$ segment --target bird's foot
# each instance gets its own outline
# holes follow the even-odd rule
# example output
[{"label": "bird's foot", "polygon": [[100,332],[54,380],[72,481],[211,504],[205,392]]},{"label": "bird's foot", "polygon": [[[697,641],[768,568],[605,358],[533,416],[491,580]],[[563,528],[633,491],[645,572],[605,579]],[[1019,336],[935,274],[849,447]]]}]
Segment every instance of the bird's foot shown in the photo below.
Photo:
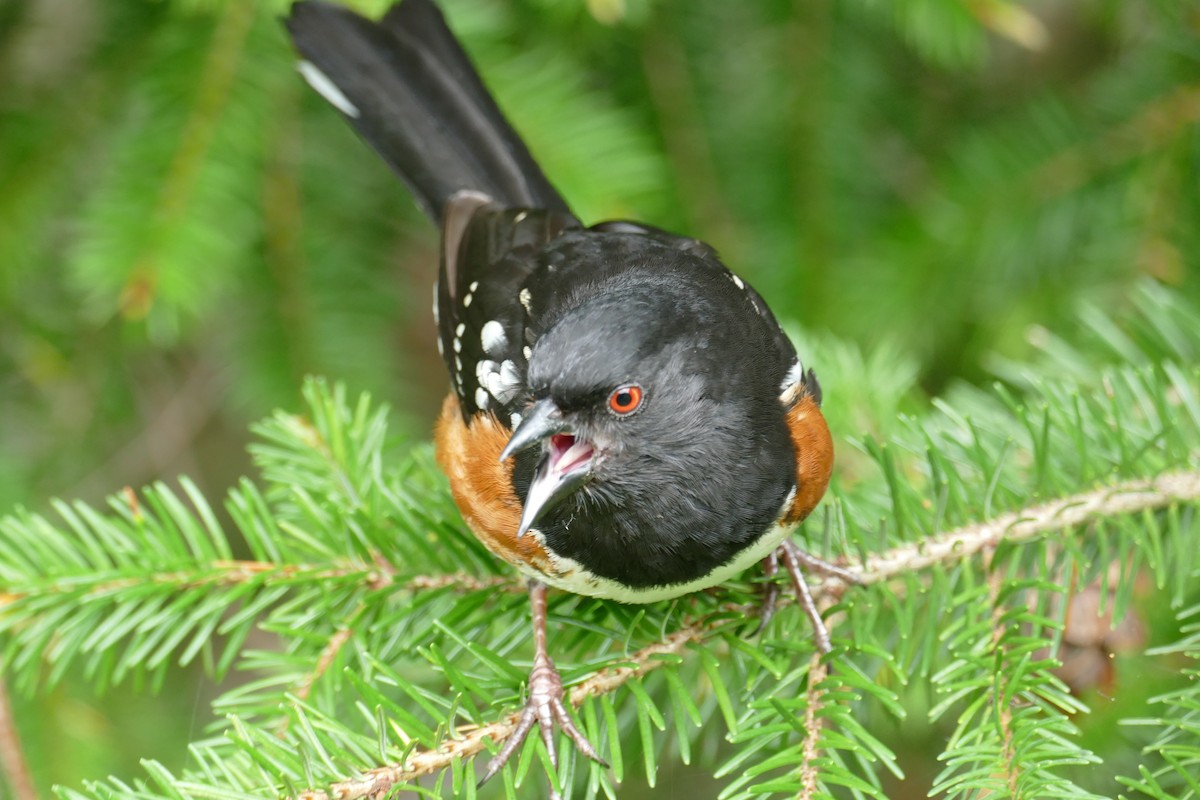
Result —
[{"label": "bird's foot", "polygon": [[583,755],[604,766],[608,766],[588,740],[577,728],[569,715],[564,702],[564,692],[560,675],[550,658],[543,654],[537,654],[528,684],[528,700],[515,729],[505,742],[502,748],[488,763],[480,785],[492,778],[508,761],[528,736],[536,723],[552,764],[556,769],[558,764],[554,740],[554,726],[556,722]]},{"label": "bird's foot", "polygon": [[816,557],[806,552],[789,539],[785,539],[777,550],[763,560],[764,573],[767,578],[764,597],[760,610],[760,622],[755,631],[756,635],[763,630],[776,611],[780,589],[778,583],[773,580],[778,571],[780,559],[789,575],[799,604],[811,621],[816,645],[821,652],[828,653],[832,649],[829,634],[805,577],[805,571],[834,578],[848,584],[861,585],[862,580],[856,573]]}]

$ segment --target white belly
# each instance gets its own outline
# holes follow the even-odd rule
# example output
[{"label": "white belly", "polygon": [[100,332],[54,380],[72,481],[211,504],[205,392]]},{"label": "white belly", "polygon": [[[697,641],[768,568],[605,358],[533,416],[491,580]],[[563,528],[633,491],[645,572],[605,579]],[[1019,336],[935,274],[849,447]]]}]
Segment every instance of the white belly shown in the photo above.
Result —
[{"label": "white belly", "polygon": [[[775,525],[754,543],[743,550],[730,563],[714,568],[710,573],[685,583],[639,588],[629,588],[609,579],[594,575],[576,561],[547,552],[556,570],[555,574],[546,574],[525,568],[519,563],[515,565],[528,575],[551,586],[577,594],[615,600],[627,603],[650,603],[673,598],[716,585],[742,572],[774,551],[796,526]],[[535,529],[528,533],[541,539],[541,533]]]}]

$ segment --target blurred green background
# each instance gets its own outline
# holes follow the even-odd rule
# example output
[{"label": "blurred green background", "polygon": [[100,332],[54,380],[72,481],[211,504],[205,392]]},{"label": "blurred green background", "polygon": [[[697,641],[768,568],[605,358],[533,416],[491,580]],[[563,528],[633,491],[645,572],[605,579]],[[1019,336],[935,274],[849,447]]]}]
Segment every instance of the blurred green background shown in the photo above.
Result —
[{"label": "blurred green background", "polygon": [[[1180,0],[443,0],[447,14],[515,124],[584,221],[629,216],[706,239],[788,319],[808,333],[829,334],[915,368],[922,391],[932,397],[959,381],[988,382],[1003,359],[1022,359],[1045,330],[1063,331],[1081,299],[1119,310],[1135,280],[1148,275],[1194,296],[1200,293],[1200,2]],[[282,0],[0,0],[0,508],[43,508],[52,496],[98,501],[123,487],[188,473],[214,499],[248,469],[246,425],[277,407],[296,408],[302,375],[320,373],[374,393],[396,408],[394,430],[424,439],[447,383],[436,354],[429,303],[437,239],[400,184],[296,75],[280,23]],[[37,698],[13,697],[13,712],[38,787],[136,771],[143,756],[177,767],[208,718],[212,686],[184,673],[154,695],[126,686],[97,699],[82,675]],[[929,732],[908,731],[908,746],[918,750]],[[379,14],[386,2],[353,4]]]}]

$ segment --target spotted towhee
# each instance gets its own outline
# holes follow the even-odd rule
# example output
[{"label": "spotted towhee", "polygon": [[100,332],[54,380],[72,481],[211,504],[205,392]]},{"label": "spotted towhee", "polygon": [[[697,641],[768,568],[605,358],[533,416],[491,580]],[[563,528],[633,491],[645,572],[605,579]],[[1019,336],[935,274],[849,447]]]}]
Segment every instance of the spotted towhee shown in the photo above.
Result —
[{"label": "spotted towhee", "polygon": [[802,552],[788,537],[825,493],[834,457],[815,374],[804,367],[764,301],[704,243],[634,222],[612,221],[585,227],[571,212],[500,112],[431,0],[403,0],[377,23],[325,2],[296,2],[286,23],[302,57],[300,71],[404,180],[442,232],[442,255],[434,302],[439,339],[452,387],[435,430],[438,457],[466,523],[488,548],[529,577],[536,650],[528,703],[516,732],[489,764],[485,779],[497,772],[537,722],[553,757],[551,729],[556,720],[587,756],[600,759],[566,714],[561,681],[545,643],[545,586],[626,602],[652,602],[712,586],[762,560],[772,575],[781,557],[815,629],[818,648],[829,650],[828,636],[802,576],[802,566],[852,582],[852,574]]}]

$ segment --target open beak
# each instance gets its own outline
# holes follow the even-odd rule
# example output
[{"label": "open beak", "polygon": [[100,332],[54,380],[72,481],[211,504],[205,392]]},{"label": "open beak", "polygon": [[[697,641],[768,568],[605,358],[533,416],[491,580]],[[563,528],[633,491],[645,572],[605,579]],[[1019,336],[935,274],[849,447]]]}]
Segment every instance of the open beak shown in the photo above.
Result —
[{"label": "open beak", "polygon": [[594,453],[592,444],[570,433],[561,411],[549,398],[537,402],[524,417],[500,455],[502,461],[538,443],[544,443],[544,453],[538,464],[526,497],[517,538],[526,534],[544,512],[556,505],[585,483],[590,476]]}]

